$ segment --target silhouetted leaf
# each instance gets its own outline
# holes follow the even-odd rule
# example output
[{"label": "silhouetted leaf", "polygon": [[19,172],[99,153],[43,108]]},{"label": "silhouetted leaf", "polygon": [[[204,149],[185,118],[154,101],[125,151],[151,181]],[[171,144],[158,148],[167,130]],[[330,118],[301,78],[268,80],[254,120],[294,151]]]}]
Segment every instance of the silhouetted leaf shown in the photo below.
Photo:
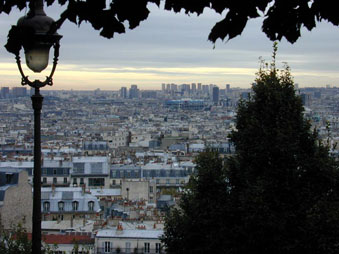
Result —
[{"label": "silhouetted leaf", "polygon": [[[164,9],[176,12],[184,11],[187,14],[195,13],[198,15],[202,14],[206,8],[212,9],[218,13],[225,13],[226,17],[221,21],[215,24],[209,35],[209,40],[214,42],[219,38],[223,40],[226,38],[229,40],[241,34],[249,19],[259,17],[261,11],[265,18],[262,27],[263,32],[272,40],[279,40],[285,37],[289,42],[293,43],[301,36],[300,31],[303,26],[311,31],[316,25],[315,19],[319,21],[324,19],[337,26],[339,25],[339,17],[336,6],[337,2],[333,0],[164,0]],[[112,0],[108,2],[104,0],[58,0],[56,1],[61,5],[68,3],[67,10],[57,22],[60,27],[66,18],[79,26],[83,21],[90,22],[95,29],[100,30],[105,24],[105,34],[117,32],[121,32],[125,21],[128,21],[130,30],[140,25],[140,22],[148,18],[149,13],[148,4],[153,2],[160,7],[160,0]],[[13,7],[17,7],[21,10],[33,1],[25,0],[0,0],[0,13],[10,13]],[[109,29],[102,15],[111,8],[110,16],[119,22]],[[47,5],[53,4],[56,0],[51,0],[46,0]],[[111,6],[106,6],[109,2]]]},{"label": "silhouetted leaf", "polygon": [[209,36],[209,40],[215,43],[218,38],[225,39],[227,36],[229,40],[241,34],[247,22],[247,17],[245,16],[241,16],[237,13],[229,12],[226,16],[226,18],[219,22],[213,27],[211,32]]}]

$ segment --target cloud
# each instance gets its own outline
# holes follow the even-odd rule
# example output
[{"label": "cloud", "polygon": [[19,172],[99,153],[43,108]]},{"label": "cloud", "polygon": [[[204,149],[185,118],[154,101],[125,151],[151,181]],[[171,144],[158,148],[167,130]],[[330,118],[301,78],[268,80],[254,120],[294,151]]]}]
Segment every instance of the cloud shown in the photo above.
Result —
[{"label": "cloud", "polygon": [[[122,86],[128,86],[133,83],[139,84],[141,88],[160,88],[161,83],[187,83],[196,82],[216,84],[222,86],[227,83],[237,86],[248,87],[253,81],[259,65],[258,60],[260,56],[269,61],[271,56],[272,44],[261,31],[262,18],[256,19],[249,22],[242,35],[226,43],[219,41],[214,45],[207,40],[210,30],[216,22],[221,20],[222,16],[206,9],[205,13],[199,16],[191,15],[177,14],[159,9],[152,4],[150,17],[134,30],[128,30],[126,34],[120,34],[109,40],[99,36],[99,31],[95,31],[90,24],[83,23],[80,28],[69,22],[65,23],[59,32],[62,36],[59,62],[55,76],[55,85],[52,89],[64,89],[68,88],[79,89],[118,89]],[[326,23],[319,23],[317,28],[310,32],[304,29],[301,37],[293,46],[284,40],[279,43],[277,63],[288,62],[296,81],[302,86],[309,85],[319,86],[329,83],[333,85],[339,85],[339,78],[337,73],[339,68],[339,37],[338,28]],[[15,66],[15,59],[3,47],[0,51],[1,84],[16,85],[20,83],[20,78]],[[5,45],[8,30],[23,13],[16,11],[9,16],[1,15],[0,30],[0,44]],[[61,8],[54,6],[45,11],[56,19]]]}]

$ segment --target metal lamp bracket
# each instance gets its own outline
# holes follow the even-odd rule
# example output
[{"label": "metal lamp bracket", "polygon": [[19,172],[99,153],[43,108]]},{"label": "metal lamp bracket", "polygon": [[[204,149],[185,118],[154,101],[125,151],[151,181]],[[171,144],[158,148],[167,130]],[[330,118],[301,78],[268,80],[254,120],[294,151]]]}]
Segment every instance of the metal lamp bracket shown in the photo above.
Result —
[{"label": "metal lamp bracket", "polygon": [[17,54],[16,55],[16,62],[21,75],[22,76],[21,85],[29,85],[29,86],[34,88],[39,89],[47,85],[52,86],[53,84],[53,80],[52,78],[56,69],[57,64],[59,55],[59,50],[60,46],[59,42],[55,42],[53,46],[54,50],[54,53],[53,64],[51,72],[49,76],[46,76],[46,78],[43,82],[39,80],[30,81],[28,78],[28,76],[25,76],[21,66],[21,62],[19,53]]}]

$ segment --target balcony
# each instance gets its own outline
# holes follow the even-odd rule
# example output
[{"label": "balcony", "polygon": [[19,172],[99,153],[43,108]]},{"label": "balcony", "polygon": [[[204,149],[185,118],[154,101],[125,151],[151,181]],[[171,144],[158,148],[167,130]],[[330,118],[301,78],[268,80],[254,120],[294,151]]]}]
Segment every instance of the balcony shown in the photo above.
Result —
[{"label": "balcony", "polygon": [[108,249],[102,248],[97,248],[96,250],[96,254],[163,254],[167,253],[162,250],[154,249],[150,249],[147,251],[146,252],[144,248],[132,248],[128,249],[124,248],[112,248]]}]

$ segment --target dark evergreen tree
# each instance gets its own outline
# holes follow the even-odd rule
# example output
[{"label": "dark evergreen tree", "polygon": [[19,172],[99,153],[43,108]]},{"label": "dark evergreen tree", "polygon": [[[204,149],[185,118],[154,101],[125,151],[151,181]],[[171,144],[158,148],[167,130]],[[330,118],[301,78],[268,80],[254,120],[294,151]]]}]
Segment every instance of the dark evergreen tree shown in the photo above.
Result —
[{"label": "dark evergreen tree", "polygon": [[232,133],[231,138],[236,148],[236,154],[228,163],[228,177],[231,189],[232,209],[235,221],[232,244],[229,249],[234,253],[248,253],[255,250],[259,253],[333,253],[339,251],[339,213],[338,196],[339,192],[338,183],[338,164],[329,156],[328,148],[319,141],[316,131],[312,131],[310,123],[303,115],[304,111],[300,97],[295,94],[293,82],[288,66],[280,72],[275,65],[275,56],[277,48],[275,43],[272,63],[268,65],[264,63],[253,86],[253,94],[247,101],[243,101],[239,104],[236,124],[237,130]]},{"label": "dark evergreen tree", "polygon": [[165,232],[163,241],[170,253],[270,253],[335,253],[339,251],[339,174],[338,164],[328,153],[328,147],[319,140],[316,131],[312,131],[309,121],[302,115],[304,111],[300,97],[296,95],[291,75],[288,66],[279,72],[275,65],[275,58],[277,47],[275,43],[272,64],[263,64],[260,69],[250,99],[239,102],[235,128],[230,137],[236,148],[236,153],[222,165],[222,161],[215,152],[202,153],[197,159],[197,176],[193,178],[177,209],[173,210],[166,219]]},{"label": "dark evergreen tree", "polygon": [[162,240],[166,247],[167,253],[197,254],[202,253],[225,253],[225,248],[223,239],[225,235],[225,214],[225,203],[227,203],[227,183],[224,172],[222,159],[220,159],[218,153],[211,151],[207,151],[200,154],[196,159],[196,175],[192,177],[183,195],[179,204],[179,208],[172,209],[166,219],[164,236]]}]

